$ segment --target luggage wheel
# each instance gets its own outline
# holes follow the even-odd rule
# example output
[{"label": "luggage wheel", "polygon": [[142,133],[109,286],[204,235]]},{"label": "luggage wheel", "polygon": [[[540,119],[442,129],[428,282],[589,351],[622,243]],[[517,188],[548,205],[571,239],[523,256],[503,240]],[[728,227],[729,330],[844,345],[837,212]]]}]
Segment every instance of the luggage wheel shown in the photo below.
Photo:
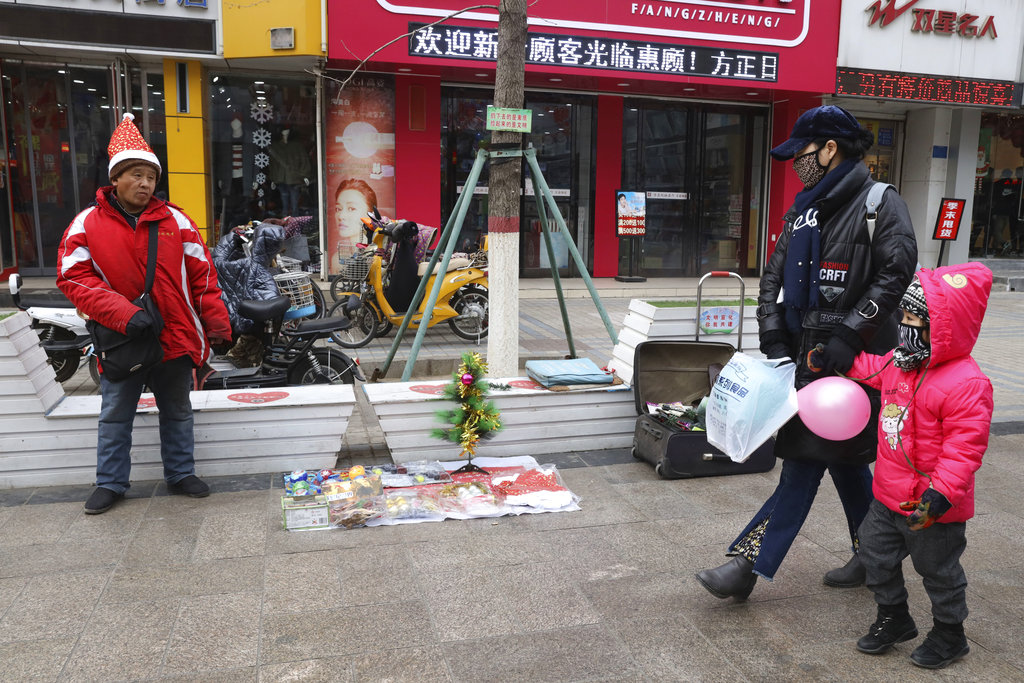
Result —
[{"label": "luggage wheel", "polygon": [[660,462],[656,463],[654,469],[656,474],[660,477],[664,477],[663,468],[663,463],[659,461]]},{"label": "luggage wheel", "polygon": [[639,460],[643,459],[640,456],[636,445],[634,444],[632,447],[630,452],[633,458]]}]

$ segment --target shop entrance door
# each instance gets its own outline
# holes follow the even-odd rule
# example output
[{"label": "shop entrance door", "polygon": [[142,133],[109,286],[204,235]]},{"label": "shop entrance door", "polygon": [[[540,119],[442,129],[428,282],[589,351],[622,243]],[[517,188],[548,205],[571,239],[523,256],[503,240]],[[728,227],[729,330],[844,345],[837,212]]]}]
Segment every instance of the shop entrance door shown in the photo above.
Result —
[{"label": "shop entrance door", "polygon": [[[621,189],[646,193],[646,234],[642,240],[641,275],[649,277],[695,277],[712,270],[731,270],[747,276],[757,272],[759,235],[762,212],[767,117],[762,109],[644,100],[626,100],[623,121],[623,157]],[[629,248],[620,248],[620,272],[627,272]]]},{"label": "shop entrance door", "polygon": [[[537,160],[573,240],[588,266],[592,263],[594,160],[594,98],[545,93],[527,93],[525,107],[532,111],[532,132],[523,136],[523,146],[537,149]],[[485,127],[486,107],[492,103],[491,93],[480,92],[478,97],[467,96],[465,91],[444,90],[442,97],[442,157],[445,161],[442,183],[442,221],[446,222],[472,167],[478,148],[489,145],[490,133]],[[528,168],[523,161],[520,242],[520,275],[541,277],[550,276],[550,259],[542,238],[540,219]],[[481,174],[461,232],[458,250],[471,251],[478,248],[487,229],[489,168],[485,165]],[[578,276],[577,269],[569,254],[565,238],[561,232],[553,234],[555,262],[561,276]],[[555,217],[547,212],[549,230],[557,227]]]}]

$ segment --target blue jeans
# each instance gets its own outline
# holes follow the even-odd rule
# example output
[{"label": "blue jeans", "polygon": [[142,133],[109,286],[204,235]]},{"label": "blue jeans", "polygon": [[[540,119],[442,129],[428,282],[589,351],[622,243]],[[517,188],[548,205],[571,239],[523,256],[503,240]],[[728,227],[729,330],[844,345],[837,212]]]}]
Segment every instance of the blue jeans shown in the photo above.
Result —
[{"label": "blue jeans", "polygon": [[97,469],[96,485],[123,494],[129,487],[133,422],[144,385],[148,384],[154,395],[159,412],[160,447],[165,479],[168,484],[174,484],[194,473],[194,443],[193,418],[190,396],[192,377],[192,361],[185,355],[157,365],[145,376],[131,377],[119,382],[109,381],[102,373],[100,383],[102,402],[98,428]]},{"label": "blue jeans", "polygon": [[868,465],[827,464],[820,462],[788,460],[784,460],[778,486],[747,526],[730,546],[730,552],[752,530],[767,519],[767,524],[758,554],[754,564],[754,573],[768,580],[772,580],[806,519],[825,471],[829,471],[835,485],[846,516],[852,545],[856,546],[857,530],[867,513],[872,500],[872,477]]}]

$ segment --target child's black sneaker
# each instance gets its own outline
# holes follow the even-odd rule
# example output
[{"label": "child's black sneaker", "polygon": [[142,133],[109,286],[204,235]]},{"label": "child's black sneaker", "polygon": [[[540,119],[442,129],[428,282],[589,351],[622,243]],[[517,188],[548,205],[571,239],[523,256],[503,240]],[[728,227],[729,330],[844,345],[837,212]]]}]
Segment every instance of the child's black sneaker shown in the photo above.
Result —
[{"label": "child's black sneaker", "polygon": [[175,484],[168,484],[168,490],[173,494],[183,494],[195,498],[199,498],[208,496],[210,492],[209,486],[195,475],[190,475]]},{"label": "child's black sneaker", "polygon": [[105,512],[111,508],[123,495],[105,487],[96,487],[84,505],[84,510],[85,514],[100,514]]},{"label": "child's black sneaker", "polygon": [[868,633],[857,641],[857,650],[869,654],[879,654],[887,652],[893,645],[918,637],[918,630],[914,621],[910,614],[906,602],[895,606],[879,605],[877,618],[870,628]]},{"label": "child's black sneaker", "polygon": [[917,666],[930,669],[936,669],[943,668],[965,656],[970,650],[963,628],[962,624],[947,624],[935,621],[935,626],[928,634],[924,642],[913,651],[910,657],[912,662]]}]

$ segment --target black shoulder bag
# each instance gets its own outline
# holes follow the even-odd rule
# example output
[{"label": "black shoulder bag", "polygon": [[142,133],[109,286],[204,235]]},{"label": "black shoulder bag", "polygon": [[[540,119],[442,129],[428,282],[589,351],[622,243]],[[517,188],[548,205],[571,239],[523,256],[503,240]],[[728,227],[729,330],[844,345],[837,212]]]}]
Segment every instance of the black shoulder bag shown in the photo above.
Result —
[{"label": "black shoulder bag", "polygon": [[159,338],[163,325],[163,319],[150,294],[155,276],[158,243],[157,222],[151,221],[149,225],[149,242],[146,278],[144,292],[132,302],[147,312],[154,323],[136,337],[130,337],[91,320],[86,324],[92,338],[95,351],[98,356],[103,377],[115,382],[143,374],[163,360],[164,353]]}]

